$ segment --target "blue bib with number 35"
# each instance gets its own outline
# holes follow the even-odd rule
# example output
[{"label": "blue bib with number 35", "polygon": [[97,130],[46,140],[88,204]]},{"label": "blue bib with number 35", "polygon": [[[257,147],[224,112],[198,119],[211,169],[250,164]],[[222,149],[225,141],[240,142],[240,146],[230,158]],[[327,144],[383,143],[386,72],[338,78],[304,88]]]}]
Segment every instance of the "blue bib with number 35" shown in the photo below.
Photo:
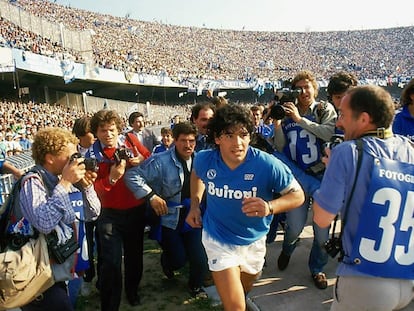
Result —
[{"label": "blue bib with number 35", "polygon": [[352,248],[351,259],[355,268],[359,271],[376,277],[410,279],[414,279],[414,165],[387,159],[375,159],[369,191],[360,216],[360,220]]}]

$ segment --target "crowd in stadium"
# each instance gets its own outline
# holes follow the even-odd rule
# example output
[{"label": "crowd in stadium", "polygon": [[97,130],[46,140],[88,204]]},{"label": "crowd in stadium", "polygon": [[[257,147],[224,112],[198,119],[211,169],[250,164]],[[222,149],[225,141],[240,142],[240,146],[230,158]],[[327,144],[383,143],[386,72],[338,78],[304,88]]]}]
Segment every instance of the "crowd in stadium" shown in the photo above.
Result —
[{"label": "crowd in stadium", "polygon": [[[38,130],[45,127],[57,127],[71,130],[75,120],[93,112],[87,113],[58,105],[51,105],[44,103],[37,103],[30,101],[27,103],[10,100],[2,100],[0,103],[0,152],[8,156],[17,154],[28,149],[23,147],[31,142]],[[190,109],[188,105],[174,106],[165,106],[151,105],[151,118],[146,120],[146,124],[150,126],[160,123],[165,126],[173,117],[177,115],[183,120],[187,119],[190,113]],[[128,116],[123,116],[125,124],[127,124],[126,120]]]},{"label": "crowd in stadium", "polygon": [[[305,69],[313,71],[319,79],[327,78],[340,69],[354,71],[359,79],[375,79],[402,76],[414,76],[414,68],[411,62],[414,50],[412,38],[414,30],[414,26],[388,29],[349,31],[311,32],[266,32],[223,30],[191,27],[181,27],[164,24],[160,22],[147,22],[101,14],[69,7],[65,7],[48,1],[17,0],[12,3],[48,21],[60,23],[71,29],[84,30],[91,29],[93,53],[97,67],[133,72],[155,74],[165,74],[182,83],[192,78],[226,79],[233,80],[266,79],[273,80],[290,78],[295,72]],[[21,47],[36,53],[59,55],[63,50],[60,44],[8,25],[13,31],[2,30],[3,40],[11,47]],[[67,51],[75,60],[82,61],[76,51]],[[8,22],[2,20],[3,25]]]}]

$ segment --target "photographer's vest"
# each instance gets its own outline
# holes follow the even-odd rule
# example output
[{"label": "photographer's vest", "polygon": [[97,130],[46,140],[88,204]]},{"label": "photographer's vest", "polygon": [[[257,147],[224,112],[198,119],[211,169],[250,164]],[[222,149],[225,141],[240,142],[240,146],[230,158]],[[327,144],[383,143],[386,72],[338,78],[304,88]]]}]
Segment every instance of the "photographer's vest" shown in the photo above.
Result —
[{"label": "photographer's vest", "polygon": [[380,158],[375,158],[370,185],[367,196],[361,211],[360,219],[363,219],[358,226],[353,244],[351,255],[348,263],[353,265],[355,269],[363,273],[377,277],[407,279],[414,279],[414,165],[393,160]]},{"label": "photographer's vest", "polygon": [[[283,120],[282,126],[286,139],[286,144],[283,151],[289,158],[296,162],[299,167],[306,171],[308,169],[321,161],[321,148],[323,141],[315,136],[314,134],[303,128],[290,118],[287,118]],[[308,115],[302,116],[310,121],[320,123],[316,115],[313,113]]]}]

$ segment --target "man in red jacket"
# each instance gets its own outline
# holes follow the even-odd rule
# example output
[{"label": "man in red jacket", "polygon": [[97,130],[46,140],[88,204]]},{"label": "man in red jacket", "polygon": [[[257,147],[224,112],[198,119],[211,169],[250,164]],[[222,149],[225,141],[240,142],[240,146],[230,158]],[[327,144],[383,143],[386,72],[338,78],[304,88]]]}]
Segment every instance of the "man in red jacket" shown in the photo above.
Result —
[{"label": "man in red jacket", "polygon": [[137,200],[124,183],[124,174],[128,167],[138,165],[150,155],[149,151],[138,142],[135,148],[131,148],[130,143],[120,137],[122,126],[122,119],[114,110],[101,110],[94,114],[90,121],[91,131],[97,139],[87,152],[86,157],[97,158],[99,167],[98,176],[94,184],[95,189],[101,201],[102,211],[98,221],[98,230],[100,242],[100,273],[99,286],[102,311],[115,311],[119,309],[122,290],[122,256],[124,256],[125,286],[126,297],[130,305],[134,306],[140,304],[140,298],[138,294],[138,287],[143,273],[143,242],[145,222],[145,199]]}]

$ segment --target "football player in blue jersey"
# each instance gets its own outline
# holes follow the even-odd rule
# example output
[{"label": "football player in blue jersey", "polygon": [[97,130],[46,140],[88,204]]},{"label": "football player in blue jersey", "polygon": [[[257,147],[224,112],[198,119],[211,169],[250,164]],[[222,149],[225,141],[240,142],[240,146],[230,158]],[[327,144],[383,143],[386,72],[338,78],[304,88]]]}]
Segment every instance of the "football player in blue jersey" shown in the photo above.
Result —
[{"label": "football player in blue jersey", "polygon": [[[331,310],[400,310],[407,306],[413,298],[414,262],[413,208],[414,194],[414,144],[408,138],[391,133],[391,125],[394,115],[394,105],[390,94],[379,86],[358,86],[349,90],[341,101],[337,125],[344,129],[345,141],[332,150],[331,156],[320,187],[314,194],[314,222],[323,228],[327,228],[336,215],[340,213],[342,222],[340,236],[328,241],[329,249],[337,249],[340,254],[340,263],[336,272],[338,276],[333,292],[334,298]],[[335,188],[335,196],[331,195]]]},{"label": "football player in blue jersey", "polygon": [[[249,146],[250,138],[254,130],[253,120],[249,110],[239,105],[228,104],[217,110],[215,115],[208,124],[208,137],[216,148],[201,151],[195,156],[191,180],[191,209],[186,220],[193,227],[202,227],[202,241],[207,254],[209,267],[225,310],[238,311],[246,311],[245,295],[249,292],[263,267],[266,250],[266,237],[273,214],[280,213],[300,206],[304,200],[303,191],[288,167],[272,155]],[[207,209],[201,220],[200,204],[205,190]],[[272,199],[275,192],[282,195],[277,199]]]}]

